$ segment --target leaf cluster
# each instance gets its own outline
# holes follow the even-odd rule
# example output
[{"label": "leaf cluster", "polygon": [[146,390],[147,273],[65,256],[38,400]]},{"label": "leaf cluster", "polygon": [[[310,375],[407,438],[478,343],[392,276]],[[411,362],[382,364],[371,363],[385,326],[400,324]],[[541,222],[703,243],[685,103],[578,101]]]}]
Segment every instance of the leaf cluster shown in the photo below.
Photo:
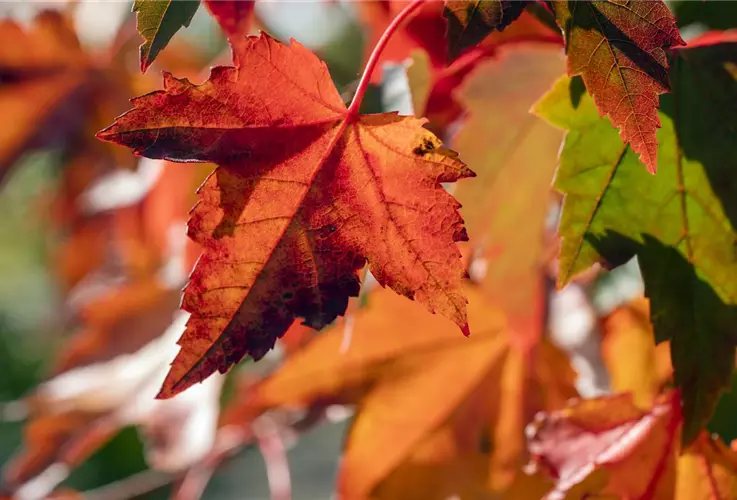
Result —
[{"label": "leaf cluster", "polygon": [[[46,12],[27,30],[11,22],[0,25],[0,39],[26,40],[31,56],[0,49],[0,101],[19,108],[20,126],[0,128],[0,173],[6,172],[19,154],[51,140],[45,130],[69,109],[84,109],[54,203],[71,236],[60,244],[56,267],[77,332],[67,343],[50,378],[19,403],[27,410],[26,447],[5,471],[5,489],[20,496],[53,490],[59,480],[38,483],[54,466],[76,467],[124,425],[136,424],[146,438],[149,465],[176,477],[175,498],[198,497],[218,464],[249,443],[259,446],[271,472],[285,468],[282,441],[326,420],[336,406],[353,412],[335,488],[342,498],[668,499],[737,498],[737,457],[727,437],[708,434],[734,416],[730,397],[737,343],[737,276],[734,138],[737,133],[737,37],[734,31],[712,31],[684,41],[673,13],[663,1],[377,1],[358,4],[356,14],[367,35],[366,70],[354,86],[338,90],[323,60],[302,44],[251,32],[258,21],[254,1],[203,0],[228,41],[233,63],[213,67],[201,85],[165,72],[162,89],[143,94],[96,137],[144,157],[135,171],[120,166],[134,156],[91,136],[120,110],[109,105],[115,84],[131,92],[146,85],[113,55],[103,64],[81,47],[67,18]],[[191,22],[200,2],[137,0],[132,8],[143,43],[138,51],[141,71],[174,49],[173,35]],[[413,113],[359,114],[366,88],[394,85],[384,63],[403,64]],[[638,268],[643,288],[604,310],[594,300],[625,264]],[[258,361],[239,373],[233,399],[219,413],[224,374],[245,358]],[[148,180],[132,201],[115,202],[120,172]],[[271,483],[275,499],[290,485]]]}]

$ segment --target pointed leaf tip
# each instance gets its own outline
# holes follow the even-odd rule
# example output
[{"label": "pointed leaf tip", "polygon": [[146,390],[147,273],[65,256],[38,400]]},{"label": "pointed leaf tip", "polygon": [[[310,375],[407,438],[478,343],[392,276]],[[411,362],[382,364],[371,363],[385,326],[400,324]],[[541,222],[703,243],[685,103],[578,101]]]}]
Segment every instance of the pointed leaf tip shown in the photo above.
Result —
[{"label": "pointed leaf tip", "polygon": [[141,51],[140,58],[140,63],[139,67],[142,74],[145,74],[150,66],[153,62],[154,61],[150,59],[142,52]]},{"label": "pointed leaf tip", "polygon": [[[173,380],[173,377],[171,369],[170,370],[165,378],[159,391],[155,397],[158,400],[163,400],[170,399],[185,391],[187,389],[196,383],[185,375],[177,380]],[[199,381],[202,383],[203,379]]]},{"label": "pointed leaf tip", "polygon": [[654,173],[657,167],[657,130],[662,126],[658,114],[658,96],[669,92],[667,49],[683,44],[674,16],[662,0],[629,2],[584,0],[580,2],[551,2],[558,25],[567,32],[566,51],[568,55],[568,72],[570,76],[581,75],[601,115],[607,116],[619,131],[621,139],[630,145],[650,173]]},{"label": "pointed leaf tip", "polygon": [[109,142],[110,140],[111,135],[110,130],[113,126],[111,125],[99,131],[95,134],[95,137],[100,140]]},{"label": "pointed leaf tip", "polygon": [[141,72],[145,73],[161,51],[165,48],[173,36],[181,27],[188,27],[199,6],[199,1],[178,1],[136,0],[131,11],[136,13],[136,27],[138,32],[143,39],[143,43],[140,47],[140,64]]}]

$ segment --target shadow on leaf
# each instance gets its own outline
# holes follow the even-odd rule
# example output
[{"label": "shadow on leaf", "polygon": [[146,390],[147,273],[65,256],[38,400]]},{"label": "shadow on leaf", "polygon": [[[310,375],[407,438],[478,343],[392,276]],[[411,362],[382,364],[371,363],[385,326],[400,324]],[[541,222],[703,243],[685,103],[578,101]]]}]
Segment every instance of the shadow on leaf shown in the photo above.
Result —
[{"label": "shadow on leaf", "polygon": [[[728,71],[728,67],[737,67],[737,43],[725,43],[672,51],[671,58],[671,78],[673,93],[660,96],[660,111],[672,119],[677,137],[678,157],[694,160],[702,164],[712,190],[719,199],[733,228],[737,227],[737,151],[733,146],[737,133],[737,82],[735,76]],[[688,188],[689,181],[698,182],[696,175],[685,168],[683,173],[684,181]]]},{"label": "shadow on leaf", "polygon": [[684,425],[683,436],[684,445],[692,442],[711,416],[721,393],[730,386],[735,360],[735,347],[737,343],[737,307],[725,304],[710,285],[700,277],[695,269],[676,248],[664,244],[648,235],[643,235],[642,244],[615,232],[608,232],[602,238],[588,237],[589,242],[610,262],[625,263],[624,256],[636,254],[645,285],[645,294],[650,300],[652,322],[657,343],[670,340],[675,382],[682,392]]}]

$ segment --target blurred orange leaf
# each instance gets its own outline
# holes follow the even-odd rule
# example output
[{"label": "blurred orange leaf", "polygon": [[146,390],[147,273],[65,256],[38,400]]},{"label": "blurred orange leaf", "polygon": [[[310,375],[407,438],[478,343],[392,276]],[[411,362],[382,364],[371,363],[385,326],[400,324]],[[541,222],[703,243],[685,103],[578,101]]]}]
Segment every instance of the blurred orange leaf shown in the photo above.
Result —
[{"label": "blurred orange leaf", "polygon": [[80,46],[70,20],[60,13],[48,11],[39,15],[28,29],[24,29],[13,20],[0,20],[0,45],[3,49],[0,53],[0,107],[6,117],[14,117],[0,122],[0,182],[12,165],[27,148],[35,147],[69,131],[58,126],[59,120],[74,122],[80,120],[75,111],[82,102],[77,102],[75,107],[72,101],[82,99],[87,86],[91,85],[94,72],[89,61]]},{"label": "blurred orange leaf", "polygon": [[564,56],[556,47],[520,45],[499,50],[499,57],[481,63],[471,74],[456,94],[468,115],[453,144],[468,164],[477,166],[477,179],[467,185],[459,185],[455,193],[464,208],[463,214],[472,241],[480,252],[485,271],[483,286],[490,299],[504,310],[517,339],[534,345],[539,341],[544,327],[543,310],[546,298],[545,282],[547,271],[544,258],[546,246],[546,222],[551,206],[549,193],[562,133],[529,113],[530,107],[564,70]]},{"label": "blurred orange leaf", "polygon": [[616,392],[632,392],[634,404],[641,408],[651,407],[656,397],[662,390],[666,382],[671,379],[673,371],[670,359],[670,342],[662,342],[656,346],[650,318],[649,300],[640,298],[610,313],[604,320],[604,337],[602,341],[602,356],[610,375],[612,390]]},{"label": "blurred orange leaf", "polygon": [[530,355],[514,345],[502,315],[485,301],[477,289],[469,288],[469,317],[475,333],[467,340],[457,341],[452,323],[427,314],[421,307],[380,289],[369,296],[369,305],[357,313],[348,352],[341,352],[344,330],[338,324],[288,359],[281,369],[254,390],[249,403],[253,408],[339,403],[358,404],[342,463],[339,484],[340,494],[348,498],[404,498],[408,493],[423,498],[445,498],[453,492],[501,491],[509,485],[524,461],[524,423],[537,410],[557,407],[576,394],[573,385],[574,375],[564,355],[545,342]]},{"label": "blurred orange leaf", "polygon": [[[55,463],[60,463],[67,467],[77,466],[108,440],[116,429],[109,427],[100,414],[88,412],[72,411],[59,415],[43,415],[30,422],[24,429],[25,448],[6,466],[3,472],[4,487],[12,491],[22,490],[25,498],[38,498],[45,497],[47,491],[37,491],[38,486],[29,482]],[[60,470],[62,479],[66,474]]]},{"label": "blurred orange leaf", "polygon": [[[95,237],[104,240],[99,256],[105,263],[119,250],[123,256],[123,265],[105,274],[92,263],[87,270],[82,261],[89,257],[85,232],[74,232],[70,241],[78,246],[78,256],[71,252],[67,257],[77,259],[84,269],[70,291],[68,308],[78,328],[57,355],[51,377],[24,398],[30,420],[25,429],[25,447],[7,466],[4,478],[7,488],[35,498],[46,494],[75,467],[85,460],[125,425],[137,424],[146,438],[148,459],[156,467],[179,467],[209,450],[208,435],[214,436],[221,380],[217,378],[191,397],[164,403],[153,399],[176,351],[175,339],[183,332],[184,320],[178,310],[180,295],[193,255],[186,252],[185,219],[192,200],[196,169],[182,173],[162,163],[158,176],[136,203],[108,209],[103,213],[79,222],[89,222],[86,228],[100,230]],[[102,178],[95,181],[100,197],[108,201],[121,195],[115,190],[126,189],[126,182]],[[172,233],[180,235],[180,248],[174,248],[167,240]],[[190,421],[202,427],[192,434]],[[88,191],[79,190],[77,195],[78,202]]]}]

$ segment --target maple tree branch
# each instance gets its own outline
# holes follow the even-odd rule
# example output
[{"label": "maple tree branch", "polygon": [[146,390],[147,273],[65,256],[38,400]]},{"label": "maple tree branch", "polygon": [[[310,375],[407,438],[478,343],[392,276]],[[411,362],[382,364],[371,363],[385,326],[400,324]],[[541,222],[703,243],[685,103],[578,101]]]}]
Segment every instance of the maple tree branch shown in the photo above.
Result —
[{"label": "maple tree branch", "polygon": [[391,38],[403,21],[411,14],[422,6],[425,0],[414,0],[399,12],[386,29],[374,48],[370,56],[362,75],[353,99],[348,109],[349,116],[357,116],[363,99],[371,79],[372,74],[380,58],[383,51]]},{"label": "maple tree branch", "polygon": [[[196,500],[200,498],[215,470],[223,463],[234,457],[248,445],[255,443],[259,448],[265,461],[272,500],[289,500],[291,496],[291,488],[285,447],[280,437],[278,425],[269,418],[261,422],[258,430],[249,425],[240,426],[234,425],[219,430],[217,439],[212,451],[197,464],[181,472],[171,473],[147,469],[120,480],[83,493],[85,500],[128,500],[159,489],[174,483],[171,498],[178,500]],[[321,420],[315,413],[311,412],[290,426],[298,432],[306,431]],[[324,414],[322,407],[319,412],[320,416]]]},{"label": "maple tree branch", "polygon": [[[272,500],[289,500],[291,496],[291,483],[285,446],[282,442],[278,424],[271,419],[262,417],[260,423],[254,428],[253,423],[241,425],[231,424],[220,429],[212,450],[208,456],[182,474],[178,479],[178,483],[174,486],[171,498],[175,500],[196,500],[200,498],[210,479],[218,467],[235,456],[249,444],[257,444],[267,467],[267,476]],[[287,426],[298,434],[305,432],[322,421],[324,414],[324,408],[312,408],[307,414]]]}]

